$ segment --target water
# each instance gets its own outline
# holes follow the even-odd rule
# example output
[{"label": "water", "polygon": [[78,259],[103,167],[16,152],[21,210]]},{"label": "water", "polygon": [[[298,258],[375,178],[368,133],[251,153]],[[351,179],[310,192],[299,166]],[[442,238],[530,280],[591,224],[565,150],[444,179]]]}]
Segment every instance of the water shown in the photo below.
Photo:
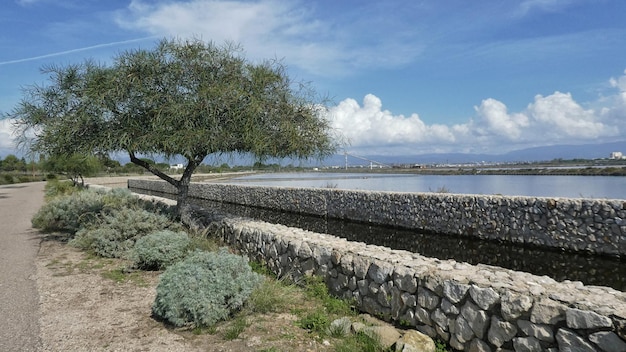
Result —
[{"label": "water", "polygon": [[351,189],[379,191],[408,192],[431,192],[444,190],[450,193],[469,194],[495,194],[513,196],[589,198],[626,199],[626,177],[620,176],[548,176],[526,175],[433,175],[358,173],[334,173],[313,172],[309,173],[280,173],[258,174],[233,178],[228,183],[244,184],[264,186],[300,187]]}]

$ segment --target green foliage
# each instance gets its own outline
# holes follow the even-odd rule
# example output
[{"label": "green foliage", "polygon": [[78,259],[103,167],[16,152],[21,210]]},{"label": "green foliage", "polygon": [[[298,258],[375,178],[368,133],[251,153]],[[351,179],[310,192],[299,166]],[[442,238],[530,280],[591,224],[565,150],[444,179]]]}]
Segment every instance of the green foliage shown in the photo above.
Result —
[{"label": "green foliage", "polygon": [[45,171],[60,173],[66,174],[72,181],[75,185],[78,184],[84,185],[83,177],[92,176],[102,169],[102,165],[98,157],[74,153],[69,155],[54,155],[43,162],[43,167]]},{"label": "green foliage", "polygon": [[[279,61],[250,62],[243,57],[239,48],[232,45],[219,46],[198,40],[162,40],[155,48],[131,50],[117,54],[108,66],[88,60],[81,64],[43,67],[42,72],[49,76],[45,85],[26,87],[22,101],[5,117],[15,119],[19,145],[28,145],[35,152],[51,157],[71,156],[75,153],[86,155],[127,152],[131,161],[176,186],[179,192],[179,201],[186,201],[188,181],[194,171],[209,154],[250,154],[261,160],[272,157],[287,157],[304,158],[331,155],[337,148],[322,104],[307,84],[298,84],[289,78],[285,67]],[[166,175],[153,163],[140,159],[138,155],[179,156],[186,159],[186,167],[179,181]],[[31,141],[32,131],[37,132]]]},{"label": "green foliage", "polygon": [[307,314],[296,322],[296,325],[304,329],[314,332],[322,333],[326,332],[330,324],[330,318],[328,314],[318,310],[316,310]]},{"label": "green foliage", "polygon": [[139,238],[136,242],[130,256],[136,267],[146,270],[159,270],[164,269],[174,263],[183,259],[187,254],[190,248],[191,242],[189,235],[185,232],[175,232],[168,230],[152,233],[144,237]]},{"label": "green foliage", "polygon": [[351,352],[355,351],[370,352],[384,352],[385,350],[377,340],[362,332],[358,332],[360,333],[353,334],[342,340],[335,346],[335,351],[340,352]]},{"label": "green foliage", "polygon": [[73,234],[82,227],[96,220],[100,212],[102,211],[106,204],[103,192],[85,191],[57,197],[50,200],[39,209],[32,219],[33,226],[44,231],[59,231],[66,232]]},{"label": "green foliage", "polygon": [[224,336],[225,340],[233,340],[239,337],[239,336],[249,325],[247,322],[246,318],[242,316],[238,316],[237,318],[232,321],[225,331]]},{"label": "green foliage", "polygon": [[329,294],[327,286],[321,277],[317,276],[311,276],[305,278],[305,292],[309,297],[319,299],[323,305],[325,310],[330,314],[345,315],[354,315],[355,313],[350,302],[345,300],[339,299],[334,297]]},{"label": "green foliage", "polygon": [[2,162],[0,170],[5,171],[26,171],[26,163],[24,159],[20,159],[16,156],[12,154],[8,154]]},{"label": "green foliage", "polygon": [[154,232],[166,229],[177,230],[181,230],[181,226],[171,221],[168,217],[142,209],[121,207],[112,210],[96,220],[91,225],[83,228],[77,232],[75,238],[70,241],[70,244],[80,248],[92,250],[97,254],[104,257],[126,258],[130,255],[129,251],[134,247],[136,241],[140,238]]},{"label": "green foliage", "polygon": [[221,320],[225,319],[235,312],[241,309],[255,287],[262,281],[262,277],[251,270],[246,258],[228,253],[227,248],[222,248],[217,252],[196,252],[185,259],[168,267],[162,275],[157,288],[157,295],[151,311],[154,315],[176,326],[210,326]]},{"label": "green foliage", "polygon": [[76,187],[71,183],[67,181],[60,181],[55,178],[49,180],[46,184],[45,189],[45,198],[48,200],[58,197],[63,196],[68,196],[79,191],[83,190],[83,189]]},{"label": "green foliage", "polygon": [[297,303],[298,299],[296,295],[297,290],[296,286],[287,283],[281,280],[277,280],[270,277],[265,279],[250,295],[246,308],[253,312],[264,314],[274,312],[280,312]]},{"label": "green foliage", "polygon": [[4,184],[12,184],[14,183],[14,179],[13,175],[8,174],[4,174],[3,176]]},{"label": "green foliage", "polygon": [[450,352],[451,350],[445,343],[437,339],[433,342],[435,342],[435,351],[438,352]]}]

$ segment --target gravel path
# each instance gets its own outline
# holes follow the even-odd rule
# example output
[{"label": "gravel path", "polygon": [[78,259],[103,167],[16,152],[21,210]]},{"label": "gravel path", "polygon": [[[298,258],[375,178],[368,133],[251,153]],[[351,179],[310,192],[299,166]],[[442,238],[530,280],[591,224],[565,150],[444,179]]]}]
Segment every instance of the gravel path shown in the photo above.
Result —
[{"label": "gravel path", "polygon": [[36,282],[36,259],[40,244],[40,238],[32,227],[30,220],[43,203],[43,196],[44,182],[0,186],[0,320],[0,351],[38,351],[41,347],[39,321],[39,298]]}]

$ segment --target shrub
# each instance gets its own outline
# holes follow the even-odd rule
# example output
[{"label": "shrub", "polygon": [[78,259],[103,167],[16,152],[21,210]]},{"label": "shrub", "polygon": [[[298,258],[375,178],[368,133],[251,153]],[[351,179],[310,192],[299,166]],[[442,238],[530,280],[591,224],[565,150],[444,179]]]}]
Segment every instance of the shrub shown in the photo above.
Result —
[{"label": "shrub", "polygon": [[72,194],[51,199],[48,203],[44,204],[32,218],[32,223],[34,227],[47,231],[62,231],[74,233],[87,224],[94,221],[105,206],[105,202],[102,193],[89,191],[73,193]]},{"label": "shrub", "polygon": [[176,232],[168,230],[155,232],[150,234],[137,240],[130,255],[136,267],[147,270],[159,270],[164,269],[174,263],[183,259],[188,252],[191,244],[191,240],[186,232]]},{"label": "shrub", "polygon": [[84,228],[77,232],[75,238],[70,241],[70,245],[84,249],[91,249],[97,254],[104,257],[126,258],[138,239],[151,233],[166,229],[177,231],[182,229],[181,225],[171,222],[169,218],[163,215],[150,212],[143,209],[123,208],[119,209],[114,209],[104,215],[99,219],[89,226]]},{"label": "shrub", "polygon": [[61,196],[66,196],[77,192],[82,189],[75,186],[71,182],[67,181],[60,181],[56,179],[52,179],[46,183],[45,190],[45,198],[48,200]]},{"label": "shrub", "polygon": [[158,284],[156,298],[152,308],[153,315],[178,327],[188,325],[197,326],[210,326],[221,320],[225,319],[242,307],[255,287],[262,281],[262,276],[253,272],[250,267],[246,258],[228,253],[226,248],[222,248],[217,252],[205,252],[197,251],[182,261],[168,267],[162,275]]},{"label": "shrub", "polygon": [[14,179],[12,175],[8,174],[4,174],[6,175],[3,175],[4,181],[4,183],[8,184],[12,184],[14,183]]}]

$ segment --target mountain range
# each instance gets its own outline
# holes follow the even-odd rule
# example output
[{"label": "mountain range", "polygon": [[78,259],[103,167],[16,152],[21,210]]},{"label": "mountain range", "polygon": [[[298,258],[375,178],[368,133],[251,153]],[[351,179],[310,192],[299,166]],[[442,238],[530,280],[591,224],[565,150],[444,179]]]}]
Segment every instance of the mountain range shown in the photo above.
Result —
[{"label": "mountain range", "polygon": [[[434,154],[402,155],[365,155],[361,157],[383,164],[447,164],[484,163],[501,163],[549,161],[556,159],[570,160],[575,159],[595,159],[608,158],[612,152],[622,152],[626,156],[626,140],[617,142],[577,145],[557,145],[536,147],[517,150],[501,154],[444,153]],[[336,155],[324,161],[324,165],[345,165],[345,155]],[[354,157],[348,154],[348,165],[370,165],[368,161]]]}]

